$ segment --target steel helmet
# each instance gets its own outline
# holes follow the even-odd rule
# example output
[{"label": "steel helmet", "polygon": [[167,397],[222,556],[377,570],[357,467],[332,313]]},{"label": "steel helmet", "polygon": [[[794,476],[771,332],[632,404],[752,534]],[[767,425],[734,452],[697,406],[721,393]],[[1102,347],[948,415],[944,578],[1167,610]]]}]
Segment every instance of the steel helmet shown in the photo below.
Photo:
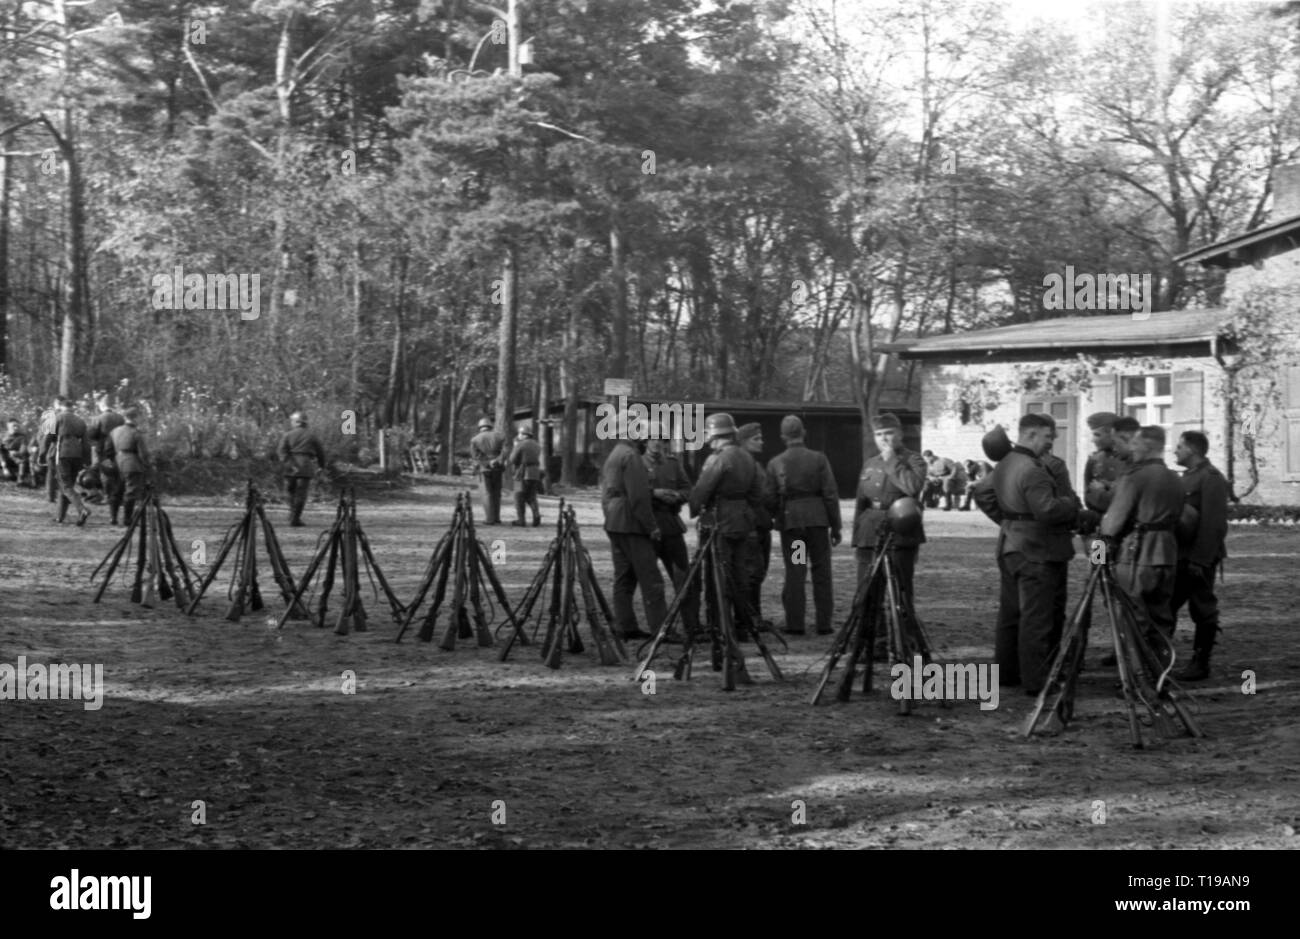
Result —
[{"label": "steel helmet", "polygon": [[519,425],[517,431],[518,434],[533,437],[534,433],[532,422],[531,420],[524,420]]},{"label": "steel helmet", "polygon": [[920,530],[922,519],[922,509],[917,500],[911,497],[904,497],[894,501],[887,510],[891,529],[894,533],[902,535],[912,535]]},{"label": "steel helmet", "polygon": [[737,434],[737,428],[731,415],[727,413],[717,413],[708,417],[705,423],[706,438],[711,440],[717,437]]},{"label": "steel helmet", "polygon": [[306,415],[300,411],[296,411],[291,415],[290,420],[292,424],[305,426],[307,423]]},{"label": "steel helmet", "polygon": [[1179,518],[1176,523],[1175,530],[1177,540],[1181,542],[1192,542],[1195,538],[1199,523],[1199,511],[1192,504],[1184,504]]},{"label": "steel helmet", "polygon": [[480,430],[490,430],[493,426],[493,422],[490,418],[484,417],[479,420],[476,426]]},{"label": "steel helmet", "polygon": [[1010,453],[1012,449],[1012,443],[1004,427],[1000,424],[984,436],[981,443],[983,451],[988,459],[993,462],[998,462]]}]

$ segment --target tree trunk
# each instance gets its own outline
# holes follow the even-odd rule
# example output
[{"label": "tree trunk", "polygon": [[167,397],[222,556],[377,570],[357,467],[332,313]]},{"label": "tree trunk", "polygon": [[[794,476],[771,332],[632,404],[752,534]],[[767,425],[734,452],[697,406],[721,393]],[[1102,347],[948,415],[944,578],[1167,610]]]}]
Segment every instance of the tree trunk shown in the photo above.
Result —
[{"label": "tree trunk", "polygon": [[8,357],[9,283],[9,210],[12,166],[10,158],[3,155],[9,145],[9,135],[0,136],[0,374],[6,375],[10,373]]},{"label": "tree trunk", "polygon": [[629,327],[627,311],[623,237],[616,220],[610,227],[611,287],[611,359],[608,377],[627,378],[628,358],[628,333]]},{"label": "tree trunk", "polygon": [[513,401],[517,348],[517,248],[512,244],[506,244],[504,256],[502,292],[502,315],[499,333],[498,367],[495,412],[496,427],[504,431],[513,416]]}]

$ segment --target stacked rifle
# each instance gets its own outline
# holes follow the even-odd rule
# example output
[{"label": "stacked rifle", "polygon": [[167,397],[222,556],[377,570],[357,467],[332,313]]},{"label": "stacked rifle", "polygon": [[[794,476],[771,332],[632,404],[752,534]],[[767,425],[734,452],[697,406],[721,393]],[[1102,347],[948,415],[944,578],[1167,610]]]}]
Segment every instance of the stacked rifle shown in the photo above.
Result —
[{"label": "stacked rifle", "polygon": [[336,635],[345,635],[353,629],[367,631],[367,618],[362,601],[360,577],[362,569],[366,569],[375,597],[381,588],[389,602],[394,622],[401,625],[404,610],[386,580],[376,561],[368,540],[357,519],[354,493],[350,487],[341,493],[334,523],[323,536],[317,552],[289,600],[289,606],[276,625],[280,628],[300,608],[299,603],[318,572],[324,566],[320,589],[315,611],[307,613],[317,627],[325,627],[329,613],[329,601],[338,577],[342,579],[342,603],[334,622]]},{"label": "stacked rifle", "polygon": [[571,654],[581,654],[585,649],[579,630],[581,618],[585,616],[601,665],[624,664],[629,660],[621,639],[615,632],[613,614],[595,575],[590,554],[584,546],[573,509],[560,499],[556,535],[549,547],[542,564],[519,605],[515,630],[499,656],[505,662],[517,639],[521,644],[528,644],[523,628],[537,609],[538,617],[533,633],[534,641],[545,622],[541,653],[545,665],[554,669],[560,667],[565,647]]},{"label": "stacked rifle", "polygon": [[436,545],[414,599],[405,609],[397,639],[399,643],[432,589],[433,595],[429,608],[423,618],[418,635],[422,641],[432,642],[438,616],[446,597],[449,581],[452,594],[448,621],[439,647],[447,651],[454,650],[457,638],[467,639],[476,637],[480,647],[490,647],[495,643],[490,625],[492,618],[485,609],[485,598],[490,588],[518,637],[523,637],[503,588],[495,572],[488,551],[476,535],[473,520],[472,496],[467,492],[458,493],[451,525]]},{"label": "stacked rifle", "polygon": [[257,532],[260,526],[263,541],[273,577],[288,608],[287,615],[297,619],[307,619],[307,611],[294,597],[294,582],[274,529],[266,515],[262,495],[250,479],[247,486],[244,516],[227,530],[217,555],[192,598],[184,608],[186,613],[192,615],[229,556],[234,553],[232,582],[228,590],[229,603],[225,619],[238,623],[246,612],[258,612],[265,606],[258,583],[256,554]]},{"label": "stacked rifle", "polygon": [[[1134,748],[1144,747],[1136,704],[1140,701],[1149,714],[1151,728],[1162,737],[1178,736],[1177,720],[1187,735],[1200,738],[1203,734],[1183,700],[1181,689],[1169,676],[1175,659],[1170,641],[1154,629],[1145,633],[1146,619],[1132,598],[1116,584],[1110,562],[1094,563],[1084,590],[1066,626],[1047,678],[1023,730],[1025,738],[1040,730],[1060,730],[1072,719],[1076,688],[1087,644],[1088,616],[1094,596],[1099,591],[1111,629],[1118,672]],[[1152,644],[1164,645],[1167,657],[1164,661]]]},{"label": "stacked rifle", "polygon": [[188,567],[174,537],[168,516],[162,508],[152,486],[147,486],[144,496],[138,503],[123,535],[92,573],[91,580],[107,565],[103,581],[95,594],[94,602],[99,602],[123,559],[130,551],[133,538],[137,540],[134,562],[135,567],[130,596],[131,602],[152,608],[157,600],[174,600],[181,609],[185,609],[193,593],[196,576]]}]

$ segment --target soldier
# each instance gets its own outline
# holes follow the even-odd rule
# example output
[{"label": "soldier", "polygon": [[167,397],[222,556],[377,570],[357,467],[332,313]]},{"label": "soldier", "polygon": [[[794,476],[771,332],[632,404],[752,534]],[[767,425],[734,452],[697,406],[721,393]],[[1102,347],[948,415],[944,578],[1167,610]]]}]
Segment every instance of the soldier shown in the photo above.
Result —
[{"label": "soldier", "polygon": [[1186,526],[1179,524],[1178,556],[1171,607],[1175,622],[1179,609],[1187,603],[1195,628],[1193,661],[1176,677],[1181,681],[1198,681],[1209,677],[1210,655],[1219,630],[1217,598],[1214,593],[1214,575],[1221,561],[1226,557],[1227,509],[1229,486],[1221,472],[1207,460],[1208,438],[1200,431],[1187,431],[1181,435],[1175,453],[1176,462],[1186,468],[1180,480],[1184,499],[1183,516],[1190,522]]},{"label": "soldier", "polygon": [[681,608],[683,620],[690,636],[700,632],[699,615],[700,582],[698,576],[687,583],[686,578],[690,565],[690,558],[684,535],[686,527],[680,516],[680,507],[688,501],[691,489],[691,481],[681,461],[669,450],[665,440],[655,437],[648,440],[644,459],[652,495],[652,508],[661,536],[656,545],[657,556],[667,570],[677,592],[688,590]]},{"label": "soldier", "polygon": [[51,407],[43,412],[39,421],[37,435],[32,445],[34,475],[44,476],[47,498],[50,503],[57,503],[60,497],[59,493],[57,469],[50,465],[52,450],[50,439],[54,431],[58,413],[57,408]]},{"label": "soldier", "polygon": [[764,494],[763,501],[755,511],[755,527],[748,537],[746,546],[747,572],[750,588],[750,602],[757,622],[765,629],[771,629],[771,623],[762,616],[761,592],[769,569],[772,542],[773,514],[776,510],[775,496],[769,494],[767,470],[759,460],[764,446],[761,424],[753,422],[738,427],[737,440],[753,457]]},{"label": "soldier", "polygon": [[7,423],[7,432],[0,440],[0,461],[2,461],[5,478],[23,486],[31,486],[31,467],[28,437],[17,420],[11,418]]},{"label": "soldier", "polygon": [[40,457],[48,466],[58,491],[58,511],[54,521],[62,525],[70,502],[78,512],[77,527],[83,526],[91,513],[84,505],[76,491],[76,481],[88,452],[86,441],[86,423],[73,411],[70,400],[61,396],[54,399],[52,422],[47,424]]},{"label": "soldier", "polygon": [[1110,506],[1101,522],[1099,533],[1107,542],[1108,556],[1112,562],[1116,581],[1144,610],[1150,626],[1172,641],[1175,621],[1170,605],[1173,593],[1178,551],[1174,530],[1181,514],[1183,495],[1181,480],[1164,463],[1165,431],[1159,426],[1141,427],[1132,440],[1130,465],[1115,485]]},{"label": "soldier", "polygon": [[925,450],[922,455],[927,463],[928,484],[935,495],[934,505],[937,506],[940,496],[944,502],[944,511],[951,511],[955,502],[966,490],[966,478],[965,469],[962,464],[950,459],[937,456],[931,450]]},{"label": "soldier", "polygon": [[307,418],[303,412],[296,412],[291,415],[291,429],[283,435],[277,451],[287,483],[290,505],[290,527],[303,527],[301,516],[305,506],[312,481],[319,469],[324,467],[327,461],[323,447],[317,437],[307,429]]},{"label": "soldier", "polygon": [[965,497],[961,510],[966,511],[970,510],[977,484],[991,473],[993,468],[992,464],[984,460],[965,460],[964,464],[966,472],[967,481]]},{"label": "soldier", "polygon": [[[1109,412],[1099,412],[1088,416],[1087,421],[1096,450],[1087,460],[1084,472],[1084,502],[1089,509],[1103,514],[1109,507],[1113,494],[1114,485],[1125,470],[1128,462],[1122,443],[1118,448],[1115,436],[1115,423],[1121,420],[1116,414]],[[1124,420],[1126,430],[1132,422],[1130,434],[1137,429],[1137,422],[1130,417]]]},{"label": "soldier", "polygon": [[[657,544],[661,538],[661,532],[653,510],[651,485],[641,453],[645,442],[619,438],[601,470],[601,502],[605,520],[604,527],[610,541],[614,570],[613,605],[617,628],[625,640],[648,638],[657,633],[667,616],[663,579],[657,564]],[[633,596],[636,586],[640,587],[649,633],[639,630],[633,605]],[[627,426],[626,420],[616,426]]]},{"label": "soldier", "polygon": [[95,398],[99,413],[89,422],[87,436],[92,452],[92,466],[97,468],[106,500],[110,508],[110,526],[118,525],[118,515],[123,503],[123,480],[114,460],[111,441],[111,431],[124,423],[123,417],[110,408],[108,392],[97,392]]},{"label": "soldier", "polygon": [[803,636],[806,609],[805,582],[811,569],[817,634],[832,633],[833,587],[831,568],[831,548],[841,543],[842,526],[837,484],[825,453],[806,448],[804,424],[796,415],[783,417],[780,430],[786,449],[771,460],[767,471],[766,499],[777,506],[775,521],[780,528],[785,574],[782,597],[785,614],[784,633]]},{"label": "soldier", "polygon": [[[855,550],[859,586],[871,570],[881,529],[888,525],[888,510],[898,499],[909,498],[920,500],[927,484],[927,468],[924,456],[904,448],[901,425],[896,416],[886,413],[872,419],[872,430],[879,453],[864,462],[856,493],[852,544]],[[913,596],[914,573],[920,544],[926,540],[922,523],[912,532],[895,534],[891,549],[892,559],[900,580],[900,592]],[[878,615],[884,600],[883,584],[879,581],[865,600],[867,608]],[[888,651],[883,630],[877,630],[875,656],[883,660]]]},{"label": "soldier", "polygon": [[477,465],[480,475],[481,495],[486,525],[500,525],[500,508],[504,467],[504,450],[506,443],[504,435],[494,430],[492,420],[485,417],[478,422],[477,428],[479,432],[472,438],[470,446],[471,455]]},{"label": "soldier", "polygon": [[531,421],[523,421],[519,427],[515,444],[508,461],[513,468],[513,477],[516,482],[515,495],[516,520],[512,524],[518,527],[525,527],[525,506],[531,507],[533,527],[540,527],[540,512],[537,493],[541,477],[541,447],[535,440]]},{"label": "soldier", "polygon": [[745,562],[746,541],[756,522],[756,512],[763,499],[763,490],[753,456],[737,444],[737,429],[730,414],[718,413],[708,417],[705,424],[707,439],[712,452],[702,467],[700,477],[692,490],[689,501],[691,518],[712,510],[700,523],[701,537],[711,528],[716,528],[725,575],[730,578],[732,594],[729,598],[735,609],[738,635],[747,635],[749,630],[757,626],[751,614],[749,599],[751,594]]},{"label": "soldier", "polygon": [[135,408],[129,408],[122,414],[123,422],[110,432],[110,439],[116,467],[121,474],[123,486],[123,525],[129,524],[134,514],[136,504],[143,494],[146,477],[151,462],[143,436],[137,426],[139,411]]},{"label": "soldier", "polygon": [[1057,493],[1057,483],[1041,461],[1056,435],[1056,423],[1047,415],[1031,413],[1020,417],[1017,441],[978,490],[975,498],[982,511],[1000,525],[997,554],[1001,585],[995,645],[995,656],[1003,685],[1023,684],[1026,694],[1038,695],[1045,680],[1049,657],[1059,642],[1066,596],[1068,561],[1075,555],[1070,529],[1080,514],[1077,496]]}]

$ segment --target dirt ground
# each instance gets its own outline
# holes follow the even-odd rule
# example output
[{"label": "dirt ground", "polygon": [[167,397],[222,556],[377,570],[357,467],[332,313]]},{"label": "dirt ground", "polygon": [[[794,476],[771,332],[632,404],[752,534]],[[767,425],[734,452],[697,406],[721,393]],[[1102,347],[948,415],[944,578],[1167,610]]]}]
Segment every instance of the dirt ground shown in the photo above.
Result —
[{"label": "dirt ground", "polygon": [[[129,602],[126,582],[115,580],[98,606],[88,576],[119,535],[101,506],[85,529],[52,524],[43,496],[7,485],[0,493],[0,663],[103,663],[105,695],[101,710],[86,710],[80,701],[0,700],[0,848],[326,847],[1027,848],[1296,848],[1300,821],[1300,637],[1295,626],[1300,532],[1233,527],[1223,600],[1225,628],[1210,680],[1190,687],[1205,739],[1157,739],[1145,750],[1132,749],[1113,674],[1099,667],[1101,634],[1095,631],[1072,725],[1058,737],[1020,737],[1031,699],[1006,687],[996,710],[921,702],[910,716],[899,716],[881,666],[874,695],[812,708],[807,701],[829,644],[826,637],[797,638],[778,658],[788,680],[779,684],[751,657],[755,685],[726,693],[704,657],[691,682],[675,682],[664,658],[653,696],[632,680],[633,667],[601,667],[590,650],[548,670],[530,646],[500,664],[495,651],[464,641],[451,653],[409,637],[399,644],[387,606],[366,594],[372,630],[345,636],[292,621],[280,631],[266,617],[283,609],[262,566],[268,609],[234,624],[225,620],[226,570],[191,619],[169,604],[146,610]],[[929,512],[917,583],[919,611],[943,657],[967,662],[991,656],[997,584],[991,523],[974,513]],[[359,518],[398,597],[408,602],[452,510],[452,485],[424,483],[399,498],[360,501]],[[512,599],[521,596],[554,532],[543,528],[479,528],[484,542],[502,541],[501,576]],[[205,540],[210,560],[241,505],[227,497],[166,500],[178,541]],[[278,504],[270,512],[295,575],[301,575],[334,511],[330,503],[315,502],[305,528],[290,529]],[[610,563],[596,499],[585,492],[573,500],[597,569],[609,585]],[[835,550],[838,623],[852,598],[853,555],[845,546]],[[780,565],[765,583],[764,615],[780,621]],[[1178,655],[1190,656],[1190,622],[1179,623]],[[1257,694],[1240,690],[1246,668],[1257,675]],[[1070,586],[1083,584],[1085,561],[1075,558]],[[557,499],[542,498],[543,519],[553,523]],[[356,674],[356,694],[341,693],[346,670]]]}]

